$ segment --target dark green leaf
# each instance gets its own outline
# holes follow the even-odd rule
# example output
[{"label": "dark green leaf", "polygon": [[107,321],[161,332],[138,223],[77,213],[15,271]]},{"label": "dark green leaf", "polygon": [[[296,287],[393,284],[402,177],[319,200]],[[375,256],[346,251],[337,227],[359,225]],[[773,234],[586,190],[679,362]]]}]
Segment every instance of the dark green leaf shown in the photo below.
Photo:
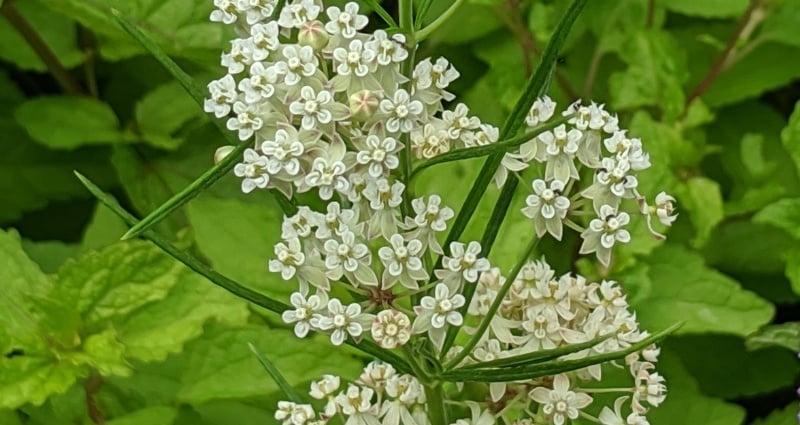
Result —
[{"label": "dark green leaf", "polygon": [[747,337],[746,342],[747,349],[756,350],[768,347],[782,347],[787,349],[794,353],[800,352],[800,322],[790,322],[768,326]]}]

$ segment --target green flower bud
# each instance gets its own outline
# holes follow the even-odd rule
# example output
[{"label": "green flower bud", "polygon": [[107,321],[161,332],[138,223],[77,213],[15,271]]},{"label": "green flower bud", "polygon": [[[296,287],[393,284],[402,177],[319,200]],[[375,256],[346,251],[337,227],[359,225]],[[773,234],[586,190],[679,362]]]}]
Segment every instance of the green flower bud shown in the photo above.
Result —
[{"label": "green flower bud", "polygon": [[315,20],[304,23],[300,26],[298,36],[298,43],[301,45],[307,45],[311,47],[315,50],[319,50],[328,44],[329,37],[322,22]]},{"label": "green flower bud", "polygon": [[380,100],[376,92],[368,90],[362,90],[351,95],[349,99],[349,106],[351,111],[351,115],[354,120],[365,121],[371,118],[377,110],[379,106]]}]

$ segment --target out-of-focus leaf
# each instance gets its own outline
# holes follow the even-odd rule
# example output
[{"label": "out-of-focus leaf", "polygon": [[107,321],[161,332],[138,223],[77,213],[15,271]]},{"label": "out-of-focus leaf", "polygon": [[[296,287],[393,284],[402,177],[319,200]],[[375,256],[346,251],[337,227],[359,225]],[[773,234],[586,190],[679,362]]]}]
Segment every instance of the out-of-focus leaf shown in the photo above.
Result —
[{"label": "out-of-focus leaf", "polygon": [[769,40],[800,47],[800,38],[797,31],[800,24],[800,2],[789,0],[784,1],[776,2],[777,6],[770,10],[769,15],[760,26],[761,31],[758,37],[761,39]]},{"label": "out-of-focus leaf", "polygon": [[718,183],[706,177],[699,176],[690,178],[684,185],[680,186],[680,190],[676,192],[676,196],[681,201],[679,205],[689,211],[692,222],[696,231],[693,241],[695,246],[702,246],[707,240],[715,226],[723,220],[724,216],[722,195]]},{"label": "out-of-focus leaf", "polygon": [[688,76],[685,53],[668,33],[654,30],[645,30],[629,36],[619,51],[620,57],[629,65],[627,70],[612,75],[609,81],[614,108],[625,109],[654,105],[662,109],[668,119],[675,119],[683,110],[685,98],[682,85]]},{"label": "out-of-focus leaf", "polygon": [[505,34],[499,34],[485,38],[474,45],[475,55],[491,67],[484,78],[488,83],[495,99],[507,110],[511,110],[516,102],[526,82],[524,61],[517,43],[513,38]]},{"label": "out-of-focus leaf", "polygon": [[800,171],[800,102],[798,102],[795,107],[788,124],[781,134],[781,138],[784,149],[788,152],[794,163],[799,173]]},{"label": "out-of-focus leaf", "polygon": [[[25,0],[27,1],[14,2],[13,6],[38,34],[63,66],[70,68],[80,64],[84,58],[84,54],[80,49],[77,42],[77,29],[74,21],[53,11],[37,0]],[[13,63],[21,69],[42,72],[47,70],[46,66],[22,36],[18,33],[5,16],[0,15],[0,59]]]},{"label": "out-of-focus leaf", "polygon": [[[720,74],[702,97],[710,107],[718,107],[735,103],[748,99],[757,97],[767,91],[784,85],[800,76],[800,47],[795,47],[770,42],[760,45],[751,52]],[[762,66],[766,63],[771,63],[770,67]]]},{"label": "out-of-focus leaf", "polygon": [[76,244],[66,243],[59,241],[33,241],[25,239],[22,243],[23,248],[28,256],[39,265],[43,272],[48,273],[55,273],[65,261],[76,256],[80,250],[80,246]]},{"label": "out-of-focus leaf", "polygon": [[98,203],[95,207],[94,211],[84,231],[80,246],[81,252],[101,249],[118,242],[120,237],[129,227],[112,212],[102,204]]},{"label": "out-of-focus leaf", "polygon": [[754,223],[750,221],[725,221],[715,229],[702,251],[708,263],[727,273],[756,274],[781,274],[784,270],[783,256],[798,243],[784,232],[771,226]]},{"label": "out-of-focus leaf", "polygon": [[772,225],[783,230],[796,239],[800,239],[800,198],[789,198],[780,200],[767,206],[754,216],[753,221],[757,223]]},{"label": "out-of-focus leaf", "polygon": [[177,396],[180,401],[191,403],[201,403],[215,399],[256,397],[279,390],[275,383],[265,373],[256,373],[261,367],[246,344],[251,343],[274,360],[277,367],[292,385],[299,386],[326,373],[333,373],[344,376],[356,376],[361,368],[360,362],[339,351],[330,349],[329,342],[321,339],[301,341],[289,330],[272,330],[254,326],[231,328],[212,326],[206,330],[203,337],[189,344],[185,349],[187,367]]},{"label": "out-of-focus leaf", "polygon": [[678,353],[683,363],[697,381],[700,388],[705,394],[725,399],[732,399],[770,393],[792,385],[800,369],[796,355],[786,350],[773,347],[749,351],[745,346],[745,340],[749,348],[753,348],[750,342],[754,336],[744,339],[732,336],[704,334],[671,338],[665,342],[664,346]]},{"label": "out-of-focus leaf", "polygon": [[668,10],[686,15],[707,18],[730,18],[740,16],[745,10],[748,4],[748,0],[670,0],[663,3]]},{"label": "out-of-focus leaf", "polygon": [[[472,2],[464,2],[456,11],[431,37],[432,42],[455,44],[464,44],[481,38],[503,26],[502,21],[494,12],[490,5],[476,4]],[[428,16],[435,18],[450,5],[450,1],[435,1]]]},{"label": "out-of-focus leaf", "polygon": [[800,249],[793,249],[786,252],[785,257],[786,265],[785,274],[791,284],[792,289],[796,294],[800,295]]},{"label": "out-of-focus leaf", "polygon": [[[0,424],[9,425],[23,425],[16,411],[8,409],[0,409]],[[2,6],[2,2],[0,2],[0,6]]]},{"label": "out-of-focus leaf", "polygon": [[746,341],[747,348],[751,350],[756,350],[767,347],[782,347],[787,349],[794,353],[800,352],[800,322],[789,322],[780,324],[768,326],[749,336]]},{"label": "out-of-focus leaf", "polygon": [[109,105],[97,100],[86,98],[62,96],[32,98],[19,106],[15,112],[15,118],[34,140],[41,144],[56,149],[72,149],[83,145],[96,144],[111,144],[123,141],[129,138],[119,128],[119,122],[114,112]]},{"label": "out-of-focus leaf", "polygon": [[205,117],[194,101],[177,82],[173,81],[158,87],[150,92],[136,104],[136,117],[138,128],[145,140],[155,146],[167,149],[175,149],[186,139],[177,133],[185,124],[193,119]]},{"label": "out-of-focus leaf", "polygon": [[204,425],[229,425],[231,417],[236,417],[237,421],[237,425],[263,425],[274,421],[274,410],[277,405],[277,401],[271,403],[268,401],[260,402],[256,405],[224,400],[219,401],[212,401],[205,403],[193,405],[194,410],[201,416]]},{"label": "out-of-focus leaf", "polygon": [[793,402],[782,409],[773,411],[768,417],[759,419],[758,419],[750,425],[797,425],[798,416],[797,402]]},{"label": "out-of-focus leaf", "polygon": [[179,413],[175,407],[159,406],[152,406],[138,410],[124,416],[115,418],[105,423],[108,425],[140,425],[144,424],[153,425],[169,425],[173,423]]},{"label": "out-of-focus leaf", "polygon": [[249,204],[233,199],[217,199],[206,196],[201,196],[188,205],[188,216],[195,234],[195,239],[201,251],[211,262],[215,269],[237,281],[268,295],[275,296],[286,296],[297,289],[293,285],[283,281],[278,274],[270,273],[267,269],[267,260],[274,257],[273,246],[280,241],[280,232],[273,229],[280,229],[282,217],[277,209],[263,204]]},{"label": "out-of-focus leaf", "polygon": [[702,257],[682,247],[665,244],[653,250],[652,254],[628,271],[620,280],[629,293],[629,302],[637,312],[637,317],[645,329],[660,329],[681,321],[687,321],[678,332],[684,334],[713,332],[745,336],[772,320],[774,309],[772,305],[751,292],[742,289],[737,282],[718,272],[705,266]]}]

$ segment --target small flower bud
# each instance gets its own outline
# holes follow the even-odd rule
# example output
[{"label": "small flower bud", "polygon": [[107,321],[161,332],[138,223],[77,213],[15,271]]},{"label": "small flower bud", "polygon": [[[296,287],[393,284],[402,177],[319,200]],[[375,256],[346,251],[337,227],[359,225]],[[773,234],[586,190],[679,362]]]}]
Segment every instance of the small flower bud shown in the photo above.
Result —
[{"label": "small flower bud", "polygon": [[372,117],[379,107],[380,100],[378,96],[375,92],[368,90],[362,90],[351,95],[349,99],[349,106],[351,111],[351,115],[354,120],[365,121]]},{"label": "small flower bud", "polygon": [[214,163],[216,164],[220,162],[230,154],[235,148],[234,146],[226,145],[227,146],[222,146],[218,148],[215,152],[214,157]]},{"label": "small flower bud", "polygon": [[306,45],[311,47],[315,50],[318,50],[324,47],[328,43],[329,37],[326,31],[323,23],[317,20],[309,21],[302,24],[299,29],[298,38],[298,43],[301,45]]}]

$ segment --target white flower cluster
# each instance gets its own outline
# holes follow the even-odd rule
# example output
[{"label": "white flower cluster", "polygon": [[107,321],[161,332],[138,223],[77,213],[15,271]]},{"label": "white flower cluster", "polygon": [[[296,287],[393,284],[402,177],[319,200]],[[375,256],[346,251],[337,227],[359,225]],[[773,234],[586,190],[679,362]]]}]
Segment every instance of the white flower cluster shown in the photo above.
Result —
[{"label": "white flower cluster", "polygon": [[[629,243],[631,235],[624,227],[630,223],[630,215],[620,209],[624,199],[635,199],[639,205],[638,212],[646,216],[648,227],[655,237],[664,238],[653,229],[651,216],[655,215],[662,224],[668,226],[675,220],[673,198],[662,192],[656,198],[656,207],[648,206],[645,197],[638,192],[638,180],[635,173],[650,167],[649,155],[643,150],[641,139],[628,137],[626,130],[619,129],[617,117],[604,110],[604,106],[596,104],[582,105],[579,100],[562,112],[562,123],[522,144],[518,151],[505,154],[502,166],[494,178],[498,186],[502,185],[510,172],[514,173],[527,169],[533,161],[544,164],[543,178],[537,178],[531,183],[532,193],[527,198],[522,213],[532,219],[538,236],[548,233],[561,241],[564,225],[579,230],[584,241],[580,249],[581,254],[595,253],[599,261],[605,266],[609,265],[613,246],[617,243]],[[548,122],[554,122],[556,104],[546,96],[534,102],[526,118],[527,130],[531,131]],[[580,215],[582,206],[590,201],[596,217],[584,227],[574,221],[570,216]],[[592,183],[582,190],[578,189],[578,183],[581,179],[581,169],[592,170]]]},{"label": "white flower cluster", "polygon": [[[325,213],[300,205],[296,214],[285,218],[268,270],[298,285],[282,318],[301,339],[313,331],[328,334],[333,345],[369,338],[384,349],[398,349],[413,340],[427,338],[441,355],[448,328],[471,325],[487,316],[505,280],[498,268],[493,268],[478,242],[452,242],[445,253],[440,241],[454,212],[435,194],[411,199],[402,177],[406,161],[429,159],[452,150],[497,143],[500,130],[471,116],[465,104],[443,109],[455,97],[445,89],[460,75],[445,58],[420,60],[407,77],[400,71],[411,56],[403,34],[362,33],[368,22],[355,2],[324,8],[320,0],[291,0],[278,11],[278,0],[215,0],[211,20],[234,25],[238,34],[220,60],[228,74],[209,84],[205,110],[222,119],[249,147],[234,169],[244,192],[274,188],[290,198],[299,193],[314,192],[326,203]],[[561,239],[564,225],[582,232],[581,254],[594,253],[607,266],[615,242],[629,242],[629,214],[620,209],[623,199],[635,199],[649,226],[653,215],[666,226],[674,220],[674,198],[661,192],[651,207],[638,192],[636,173],[651,165],[639,139],[629,138],[602,105],[573,104],[563,113],[562,122],[506,154],[494,180],[500,186],[510,174],[526,170],[534,160],[543,165],[543,175],[535,180],[522,212],[533,220],[536,233]],[[464,360],[467,364],[545,350],[607,337],[590,349],[561,358],[572,359],[621,350],[645,338],[618,285],[610,280],[592,284],[579,276],[557,276],[543,260],[524,265],[477,345]],[[341,378],[327,375],[312,385],[310,396],[326,404],[321,408],[281,401],[274,417],[286,424],[325,423],[336,415],[348,425],[427,425],[425,392],[415,377],[397,374],[390,364],[371,363],[359,379],[339,392]],[[594,400],[577,382],[602,379],[598,364],[576,372],[523,382],[491,383],[487,389],[492,401],[527,409],[533,402],[539,406],[535,423],[562,424],[579,416]],[[653,371],[659,350],[652,347],[625,359],[635,383],[595,420],[606,425],[647,423],[645,413],[664,399],[664,379]],[[556,106],[547,96],[534,102],[525,121],[529,131],[553,123]],[[472,420],[460,419],[456,424],[488,424],[510,419],[470,401]],[[590,204],[596,217],[583,227],[572,218],[583,214]],[[593,184],[579,190],[582,168],[594,170]],[[476,289],[471,300],[464,296],[467,285]],[[232,149],[226,146],[217,152],[217,160]],[[434,266],[434,254],[441,255],[441,267]],[[456,344],[448,357],[465,350]]]},{"label": "white flower cluster", "polygon": [[320,403],[321,407],[318,411],[310,404],[301,404],[285,401],[279,402],[274,417],[285,425],[319,425],[327,423],[331,418],[340,417],[345,425],[396,425],[403,424],[430,425],[425,408],[426,399],[423,387],[417,379],[411,375],[398,373],[391,365],[379,362],[370,362],[355,382],[347,383],[347,388],[342,390],[342,378],[334,375],[325,375],[319,380],[311,383],[309,395]]}]

